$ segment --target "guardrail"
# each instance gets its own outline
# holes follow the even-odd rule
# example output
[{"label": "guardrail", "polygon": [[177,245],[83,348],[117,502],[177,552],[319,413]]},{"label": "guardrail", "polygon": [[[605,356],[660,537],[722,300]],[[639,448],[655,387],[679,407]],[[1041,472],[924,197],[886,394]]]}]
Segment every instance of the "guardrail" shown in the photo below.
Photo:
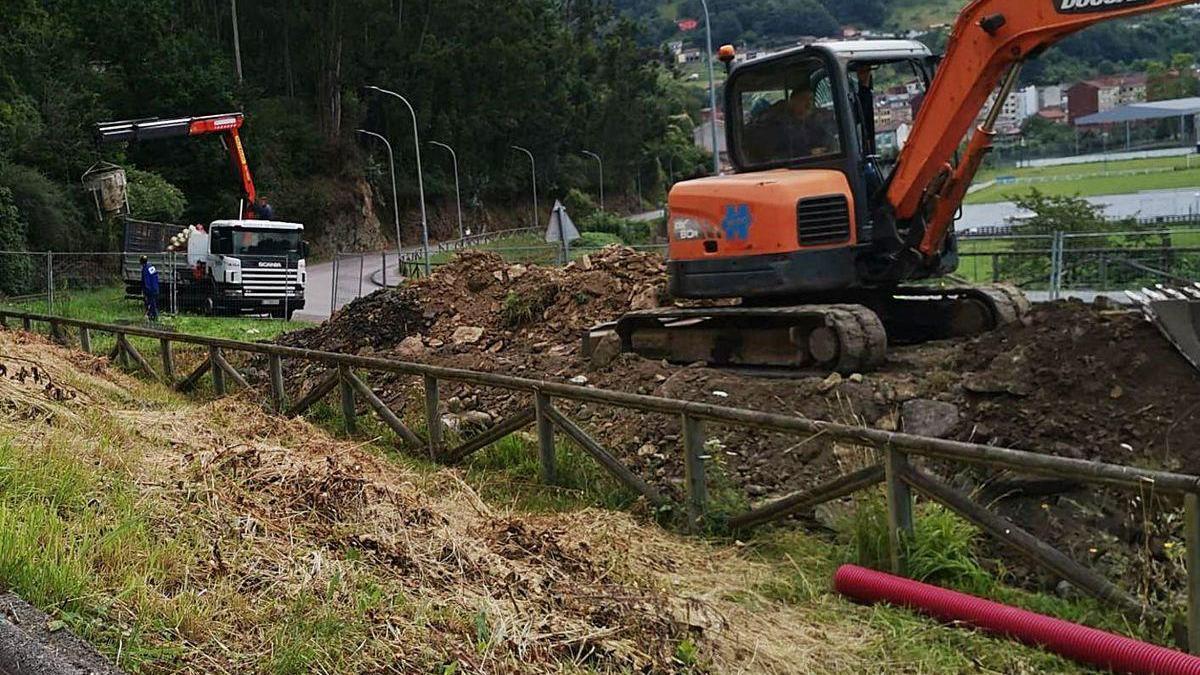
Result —
[{"label": "guardrail", "polygon": [[[516,228],[482,233],[451,241],[441,242],[430,246],[430,255],[439,253],[455,251],[521,234],[543,232],[543,228],[526,227],[528,228]],[[424,249],[419,249],[406,251],[401,253],[401,264],[409,264],[423,262],[424,258]]]},{"label": "guardrail", "polygon": [[[1188,594],[1186,635],[1177,632],[1177,641],[1200,652],[1200,476],[1166,472],[808,419],[795,416],[402,361],[168,332],[143,327],[114,325],[0,309],[0,328],[16,319],[27,332],[44,323],[55,340],[70,343],[66,328],[77,329],[81,348],[91,353],[92,332],[112,333],[117,340],[108,357],[186,392],[194,389],[207,374],[218,397],[227,394],[230,381],[247,390],[252,386],[223,356],[228,351],[267,356],[270,410],[297,416],[338,388],[344,425],[353,434],[360,402],[366,404],[409,448],[422,450],[436,461],[451,465],[519,430],[536,425],[542,479],[550,485],[556,481],[555,435],[565,434],[625,486],[656,506],[672,506],[672,500],[642,479],[554,404],[556,400],[596,404],[643,412],[679,416],[682,433],[684,511],[687,530],[697,533],[714,524],[741,531],[782,519],[883,483],[887,503],[889,544],[892,572],[905,573],[904,542],[913,532],[913,490],[937,502],[1073,585],[1131,615],[1163,621],[1165,616],[1005,518],[975,503],[970,497],[910,463],[916,457],[1060,478],[1084,484],[1109,486],[1130,491],[1183,496]],[[758,506],[719,523],[707,512],[706,423],[833,439],[874,449],[881,458],[877,464]],[[443,380],[525,393],[532,399],[521,411],[455,446],[447,447],[440,414],[440,384]],[[421,377],[427,433],[423,439],[383,402],[354,370]],[[281,363],[286,357],[322,364],[331,369],[295,402],[289,404]],[[179,379],[175,374],[172,346],[175,342],[207,348],[208,355],[194,371]],[[162,369],[160,374],[129,340],[130,336],[159,340]]]}]

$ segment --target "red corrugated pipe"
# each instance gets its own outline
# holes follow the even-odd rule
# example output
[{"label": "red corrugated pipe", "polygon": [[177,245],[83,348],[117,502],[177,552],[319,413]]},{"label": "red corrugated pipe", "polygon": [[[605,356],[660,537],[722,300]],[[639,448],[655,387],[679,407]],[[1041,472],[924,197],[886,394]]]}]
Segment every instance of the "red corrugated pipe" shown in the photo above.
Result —
[{"label": "red corrugated pipe", "polygon": [[1043,648],[1079,662],[1118,672],[1163,675],[1200,674],[1200,658],[1177,651],[942,588],[852,565],[844,565],[835,574],[834,585],[838,592],[860,602],[871,603],[883,601],[917,611],[947,622],[957,622]]}]

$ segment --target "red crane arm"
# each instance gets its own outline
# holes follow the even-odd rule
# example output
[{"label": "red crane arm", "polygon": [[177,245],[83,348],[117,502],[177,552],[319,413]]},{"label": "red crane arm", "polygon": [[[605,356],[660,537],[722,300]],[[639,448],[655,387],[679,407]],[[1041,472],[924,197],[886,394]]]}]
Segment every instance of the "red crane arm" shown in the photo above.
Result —
[{"label": "red crane arm", "polygon": [[124,121],[97,123],[95,131],[98,142],[107,143],[128,141],[135,142],[168,138],[223,133],[232,165],[242,186],[243,195],[247,201],[247,207],[256,200],[257,193],[245,154],[239,131],[244,122],[244,116],[241,112],[200,117],[165,119],[154,118]]},{"label": "red crane arm", "polygon": [[1075,32],[1104,21],[1156,11],[1191,3],[1195,0],[974,0],[961,12],[950,34],[947,52],[916,119],[912,134],[901,153],[887,195],[899,220],[911,220],[923,209],[933,206],[921,252],[932,256],[941,250],[948,229],[977,168],[991,146],[992,129],[985,128],[973,138],[967,152],[957,168],[950,166],[955,152],[1006,73],[1020,63]]}]

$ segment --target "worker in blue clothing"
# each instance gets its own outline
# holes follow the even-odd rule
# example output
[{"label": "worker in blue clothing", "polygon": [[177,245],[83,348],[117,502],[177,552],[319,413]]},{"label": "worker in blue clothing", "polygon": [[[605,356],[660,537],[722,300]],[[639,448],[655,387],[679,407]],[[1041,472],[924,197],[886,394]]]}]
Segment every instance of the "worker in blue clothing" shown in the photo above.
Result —
[{"label": "worker in blue clothing", "polygon": [[142,288],[147,318],[153,322],[157,322],[158,318],[158,310],[157,306],[159,291],[159,274],[156,268],[150,264],[146,256],[141,256],[142,274]]}]

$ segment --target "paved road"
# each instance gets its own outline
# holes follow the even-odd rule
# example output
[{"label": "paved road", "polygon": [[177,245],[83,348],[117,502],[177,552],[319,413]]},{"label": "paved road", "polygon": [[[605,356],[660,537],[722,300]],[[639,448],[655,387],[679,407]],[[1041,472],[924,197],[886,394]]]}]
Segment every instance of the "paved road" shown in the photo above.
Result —
[{"label": "paved road", "polygon": [[[339,309],[361,295],[368,295],[379,289],[384,265],[382,253],[363,253],[360,263],[360,255],[343,254],[339,260],[336,289],[333,282],[334,262],[317,263],[308,267],[308,278],[306,290],[306,305],[304,310],[296,312],[293,318],[298,321],[318,323],[328,319],[334,309]],[[393,286],[399,277],[396,269],[396,252],[390,252],[388,256],[387,282]],[[333,306],[336,292],[336,307]]]}]

